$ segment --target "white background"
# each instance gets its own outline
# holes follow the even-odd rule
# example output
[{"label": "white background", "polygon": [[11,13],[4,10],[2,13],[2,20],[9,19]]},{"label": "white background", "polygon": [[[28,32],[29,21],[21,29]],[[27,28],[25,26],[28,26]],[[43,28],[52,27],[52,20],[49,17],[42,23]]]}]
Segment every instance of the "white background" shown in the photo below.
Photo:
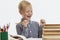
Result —
[{"label": "white background", "polygon": [[[40,22],[41,17],[42,18],[46,20],[46,23],[50,23],[54,24],[52,23],[56,24],[60,24],[60,0],[26,0],[30,2],[31,2],[33,9],[33,15],[31,19],[31,20],[35,21]],[[21,0],[0,0],[0,26],[2,27],[8,23],[10,23],[9,33],[12,34],[13,34],[14,31],[16,35],[16,29],[15,31],[16,27],[15,29],[15,24],[20,21],[21,17],[21,16],[18,11],[18,5]]]}]

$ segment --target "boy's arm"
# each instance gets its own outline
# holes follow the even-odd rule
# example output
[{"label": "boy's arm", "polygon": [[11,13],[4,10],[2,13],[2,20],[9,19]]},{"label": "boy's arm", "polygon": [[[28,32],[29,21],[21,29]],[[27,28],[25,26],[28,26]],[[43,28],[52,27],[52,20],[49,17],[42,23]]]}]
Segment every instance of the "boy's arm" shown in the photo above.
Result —
[{"label": "boy's arm", "polygon": [[21,26],[17,24],[16,27],[17,34],[20,35],[22,34],[22,30]]},{"label": "boy's arm", "polygon": [[40,24],[40,27],[38,24],[38,38],[42,38],[42,30],[43,32],[42,28],[43,28]]}]

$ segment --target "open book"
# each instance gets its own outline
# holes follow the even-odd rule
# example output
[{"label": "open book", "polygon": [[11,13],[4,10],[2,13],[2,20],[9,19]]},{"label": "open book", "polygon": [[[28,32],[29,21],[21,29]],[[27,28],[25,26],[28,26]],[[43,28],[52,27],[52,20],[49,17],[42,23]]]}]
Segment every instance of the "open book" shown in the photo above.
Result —
[{"label": "open book", "polygon": [[10,40],[25,40],[27,38],[21,35],[9,35],[8,38]]}]

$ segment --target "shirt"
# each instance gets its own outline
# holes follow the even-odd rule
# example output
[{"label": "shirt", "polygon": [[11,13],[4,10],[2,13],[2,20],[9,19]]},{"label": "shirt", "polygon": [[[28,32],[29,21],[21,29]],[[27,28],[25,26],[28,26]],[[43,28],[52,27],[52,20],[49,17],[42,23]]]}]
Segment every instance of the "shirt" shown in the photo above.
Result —
[{"label": "shirt", "polygon": [[23,27],[23,25],[21,23],[23,20],[21,22],[16,25],[17,34],[20,35],[22,35],[26,37],[27,38],[31,38],[29,37],[36,38],[42,38],[42,26],[38,26],[40,25],[36,22],[34,21],[29,21],[29,24],[27,26],[29,27]]}]

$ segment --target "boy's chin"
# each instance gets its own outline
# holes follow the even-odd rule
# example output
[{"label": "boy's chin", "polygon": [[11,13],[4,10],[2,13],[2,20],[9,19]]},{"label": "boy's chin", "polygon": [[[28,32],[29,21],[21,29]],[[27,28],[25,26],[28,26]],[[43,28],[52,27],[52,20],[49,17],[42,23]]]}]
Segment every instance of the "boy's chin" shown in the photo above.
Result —
[{"label": "boy's chin", "polygon": [[27,20],[30,20],[32,18],[27,18]]}]

